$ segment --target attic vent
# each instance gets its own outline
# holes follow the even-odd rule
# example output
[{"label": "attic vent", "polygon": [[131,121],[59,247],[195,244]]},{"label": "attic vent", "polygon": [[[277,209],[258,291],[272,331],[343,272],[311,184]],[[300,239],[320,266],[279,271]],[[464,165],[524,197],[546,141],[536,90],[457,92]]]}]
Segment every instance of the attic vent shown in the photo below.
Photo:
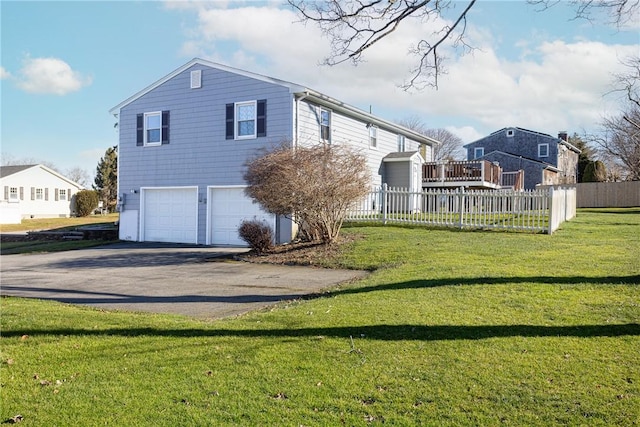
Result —
[{"label": "attic vent", "polygon": [[513,137],[515,133],[516,132],[512,129],[508,129],[506,132],[506,136],[509,137]]},{"label": "attic vent", "polygon": [[201,70],[195,70],[191,71],[191,89],[200,88],[202,83],[201,78],[202,77]]}]

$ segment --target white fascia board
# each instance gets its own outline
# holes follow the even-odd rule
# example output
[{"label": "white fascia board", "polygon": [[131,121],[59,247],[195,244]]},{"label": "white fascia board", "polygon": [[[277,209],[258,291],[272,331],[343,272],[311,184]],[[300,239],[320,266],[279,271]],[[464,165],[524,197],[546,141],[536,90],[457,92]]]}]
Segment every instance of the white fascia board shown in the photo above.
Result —
[{"label": "white fascia board", "polygon": [[9,176],[13,177],[27,173],[32,170],[36,168],[40,168],[49,173],[75,187],[78,189],[85,189],[85,187],[75,182],[55,171],[41,164],[38,164],[31,167],[22,170],[13,174],[9,175]]},{"label": "white fascia board", "polygon": [[195,65],[200,65],[255,79],[289,88],[291,93],[303,92],[305,88],[299,85],[281,80],[246,71],[210,61],[199,58],[195,58],[190,61],[128,98],[109,110],[110,114],[115,115],[119,114],[120,109],[124,107],[139,98],[150,92],[154,89],[163,84],[184,71]]},{"label": "white fascia board", "polygon": [[419,143],[433,146],[442,144],[436,140],[399,125],[378,117],[352,106],[330,97],[309,89],[305,89],[305,91],[293,94],[299,98],[309,99],[315,103],[325,106],[335,111],[341,112],[350,116],[355,117],[365,122],[396,132],[412,139]]}]

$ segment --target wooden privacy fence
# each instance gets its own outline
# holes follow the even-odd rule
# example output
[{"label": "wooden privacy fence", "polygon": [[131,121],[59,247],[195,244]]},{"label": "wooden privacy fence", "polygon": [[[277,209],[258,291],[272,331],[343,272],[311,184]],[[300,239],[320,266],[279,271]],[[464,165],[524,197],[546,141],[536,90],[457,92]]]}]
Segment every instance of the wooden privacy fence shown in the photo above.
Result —
[{"label": "wooden privacy fence", "polygon": [[432,189],[414,192],[399,188],[391,188],[384,186],[374,189],[360,202],[354,205],[347,214],[346,221],[357,222],[375,221],[384,223],[415,224],[460,228],[476,228],[518,230],[537,232],[553,233],[561,223],[574,217],[576,212],[576,188],[566,187],[554,187],[531,191],[495,190],[470,190],[462,188],[455,190]]}]

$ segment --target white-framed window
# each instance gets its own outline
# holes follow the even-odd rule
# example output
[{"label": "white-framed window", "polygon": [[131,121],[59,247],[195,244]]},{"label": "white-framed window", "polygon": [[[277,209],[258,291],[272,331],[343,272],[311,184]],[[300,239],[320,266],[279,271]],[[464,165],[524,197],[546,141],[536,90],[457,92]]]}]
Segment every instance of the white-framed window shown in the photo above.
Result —
[{"label": "white-framed window", "polygon": [[370,147],[375,148],[377,147],[377,132],[378,128],[372,125],[369,126],[369,131]]},{"label": "white-framed window", "polygon": [[42,188],[36,188],[35,191],[35,200],[43,200],[44,198],[44,192]]},{"label": "white-framed window", "polygon": [[62,201],[66,201],[67,199],[67,193],[66,189],[60,189],[59,192],[59,200]]},{"label": "white-framed window", "polygon": [[225,138],[228,140],[238,140],[253,139],[267,136],[267,125],[266,121],[267,115],[267,100],[253,100],[226,104],[225,123]]},{"label": "white-framed window", "polygon": [[19,197],[18,192],[18,188],[16,187],[10,187],[9,190],[9,200],[18,200]]},{"label": "white-framed window", "polygon": [[256,123],[257,105],[256,101],[249,101],[247,102],[243,102],[235,103],[235,139],[256,139]]},{"label": "white-framed window", "polygon": [[144,145],[161,145],[162,129],[162,112],[159,111],[157,112],[144,113]]},{"label": "white-framed window", "polygon": [[136,127],[137,131],[136,136],[136,146],[157,146],[165,144],[169,144],[169,111],[156,111],[137,114],[137,123]]},{"label": "white-framed window", "polygon": [[322,141],[330,143],[331,141],[331,111],[321,108],[320,111],[320,137]]},{"label": "white-framed window", "polygon": [[202,70],[192,70],[190,74],[190,88],[193,89],[201,88],[202,84]]},{"label": "white-framed window", "polygon": [[541,143],[543,144],[538,144],[538,157],[548,157],[549,155],[549,144],[547,143]]},{"label": "white-framed window", "polygon": [[474,159],[476,159],[480,158],[484,156],[484,147],[476,147],[474,150]]},{"label": "white-framed window", "polygon": [[508,129],[506,132],[506,136],[509,137],[513,137],[515,135],[515,131],[512,129]]},{"label": "white-framed window", "polygon": [[405,150],[405,136],[399,134],[397,137],[397,151],[400,152],[404,152]]}]

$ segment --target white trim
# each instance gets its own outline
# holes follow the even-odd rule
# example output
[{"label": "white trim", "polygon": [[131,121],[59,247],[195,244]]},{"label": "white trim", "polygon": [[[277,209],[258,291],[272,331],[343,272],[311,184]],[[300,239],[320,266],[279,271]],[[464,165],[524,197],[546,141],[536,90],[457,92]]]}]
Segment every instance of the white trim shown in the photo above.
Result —
[{"label": "white trim", "polygon": [[109,114],[118,115],[121,109],[193,66],[200,65],[232,73],[287,88],[291,94],[300,99],[307,98],[313,102],[327,107],[335,112],[341,112],[368,123],[372,123],[391,131],[403,134],[416,142],[433,146],[440,145],[439,141],[418,133],[412,130],[383,119],[318,92],[297,84],[266,76],[246,71],[198,58],[194,58],[187,63],[143,89],[109,110]]},{"label": "white trim", "polygon": [[[256,99],[251,101],[235,102],[234,105],[234,140],[257,139],[257,103]],[[253,113],[253,120],[252,118],[254,124],[253,129],[253,133],[249,135],[238,135],[238,123],[240,122],[239,118],[238,107],[249,106],[253,106],[254,115]],[[245,121],[250,121],[248,120],[242,120]]]},{"label": "white trim", "polygon": [[[538,146],[538,157],[541,158],[545,158],[550,157],[549,148],[549,144],[547,143],[539,143]],[[544,155],[543,156],[541,148],[546,148],[546,154]]]},{"label": "white trim", "polygon": [[[152,112],[145,112],[143,115],[143,146],[158,146],[162,144],[162,111],[154,111]],[[159,140],[156,142],[148,142],[147,137],[148,128],[147,127],[147,118],[153,116],[158,116],[160,120],[160,125],[158,129],[159,131]]]},{"label": "white trim", "polygon": [[198,69],[199,70],[192,70],[190,74],[190,88],[193,89],[197,89],[202,87],[202,70]]},{"label": "white trim", "polygon": [[160,187],[140,187],[139,214],[139,222],[138,241],[142,242],[146,241],[144,236],[145,228],[144,220],[145,216],[145,192],[149,190],[153,191],[154,190],[196,190],[195,213],[195,220],[196,227],[195,240],[192,244],[197,244],[198,236],[198,216],[199,212],[198,205],[198,186],[162,186]]},{"label": "white trim", "polygon": [[[475,147],[474,150],[474,156],[473,160],[478,159],[484,156],[484,147]],[[477,154],[479,151],[480,155]]]},{"label": "white trim", "polygon": [[372,149],[378,149],[378,127],[374,125],[370,125],[369,127],[368,125],[369,143],[369,147]]},{"label": "white trim", "polygon": [[397,134],[397,151],[400,152],[405,152],[406,150],[406,138],[405,136],[401,134]]},{"label": "white trim", "polygon": [[[329,109],[318,105],[319,113],[319,128],[320,138],[319,138],[321,142],[326,142],[331,144],[332,140],[332,111]],[[322,130],[324,126],[322,122],[323,122],[322,117],[323,112],[328,113],[328,122],[329,120],[328,127],[328,138],[324,138]]]},{"label": "white trim", "polygon": [[300,93],[306,90],[304,87],[292,83],[250,72],[198,58],[195,58],[190,61],[128,98],[109,110],[109,114],[118,114],[121,109],[160,86],[166,82],[195,65],[199,65],[220,70],[259,80],[265,82],[285,87],[289,89],[290,93]]}]

